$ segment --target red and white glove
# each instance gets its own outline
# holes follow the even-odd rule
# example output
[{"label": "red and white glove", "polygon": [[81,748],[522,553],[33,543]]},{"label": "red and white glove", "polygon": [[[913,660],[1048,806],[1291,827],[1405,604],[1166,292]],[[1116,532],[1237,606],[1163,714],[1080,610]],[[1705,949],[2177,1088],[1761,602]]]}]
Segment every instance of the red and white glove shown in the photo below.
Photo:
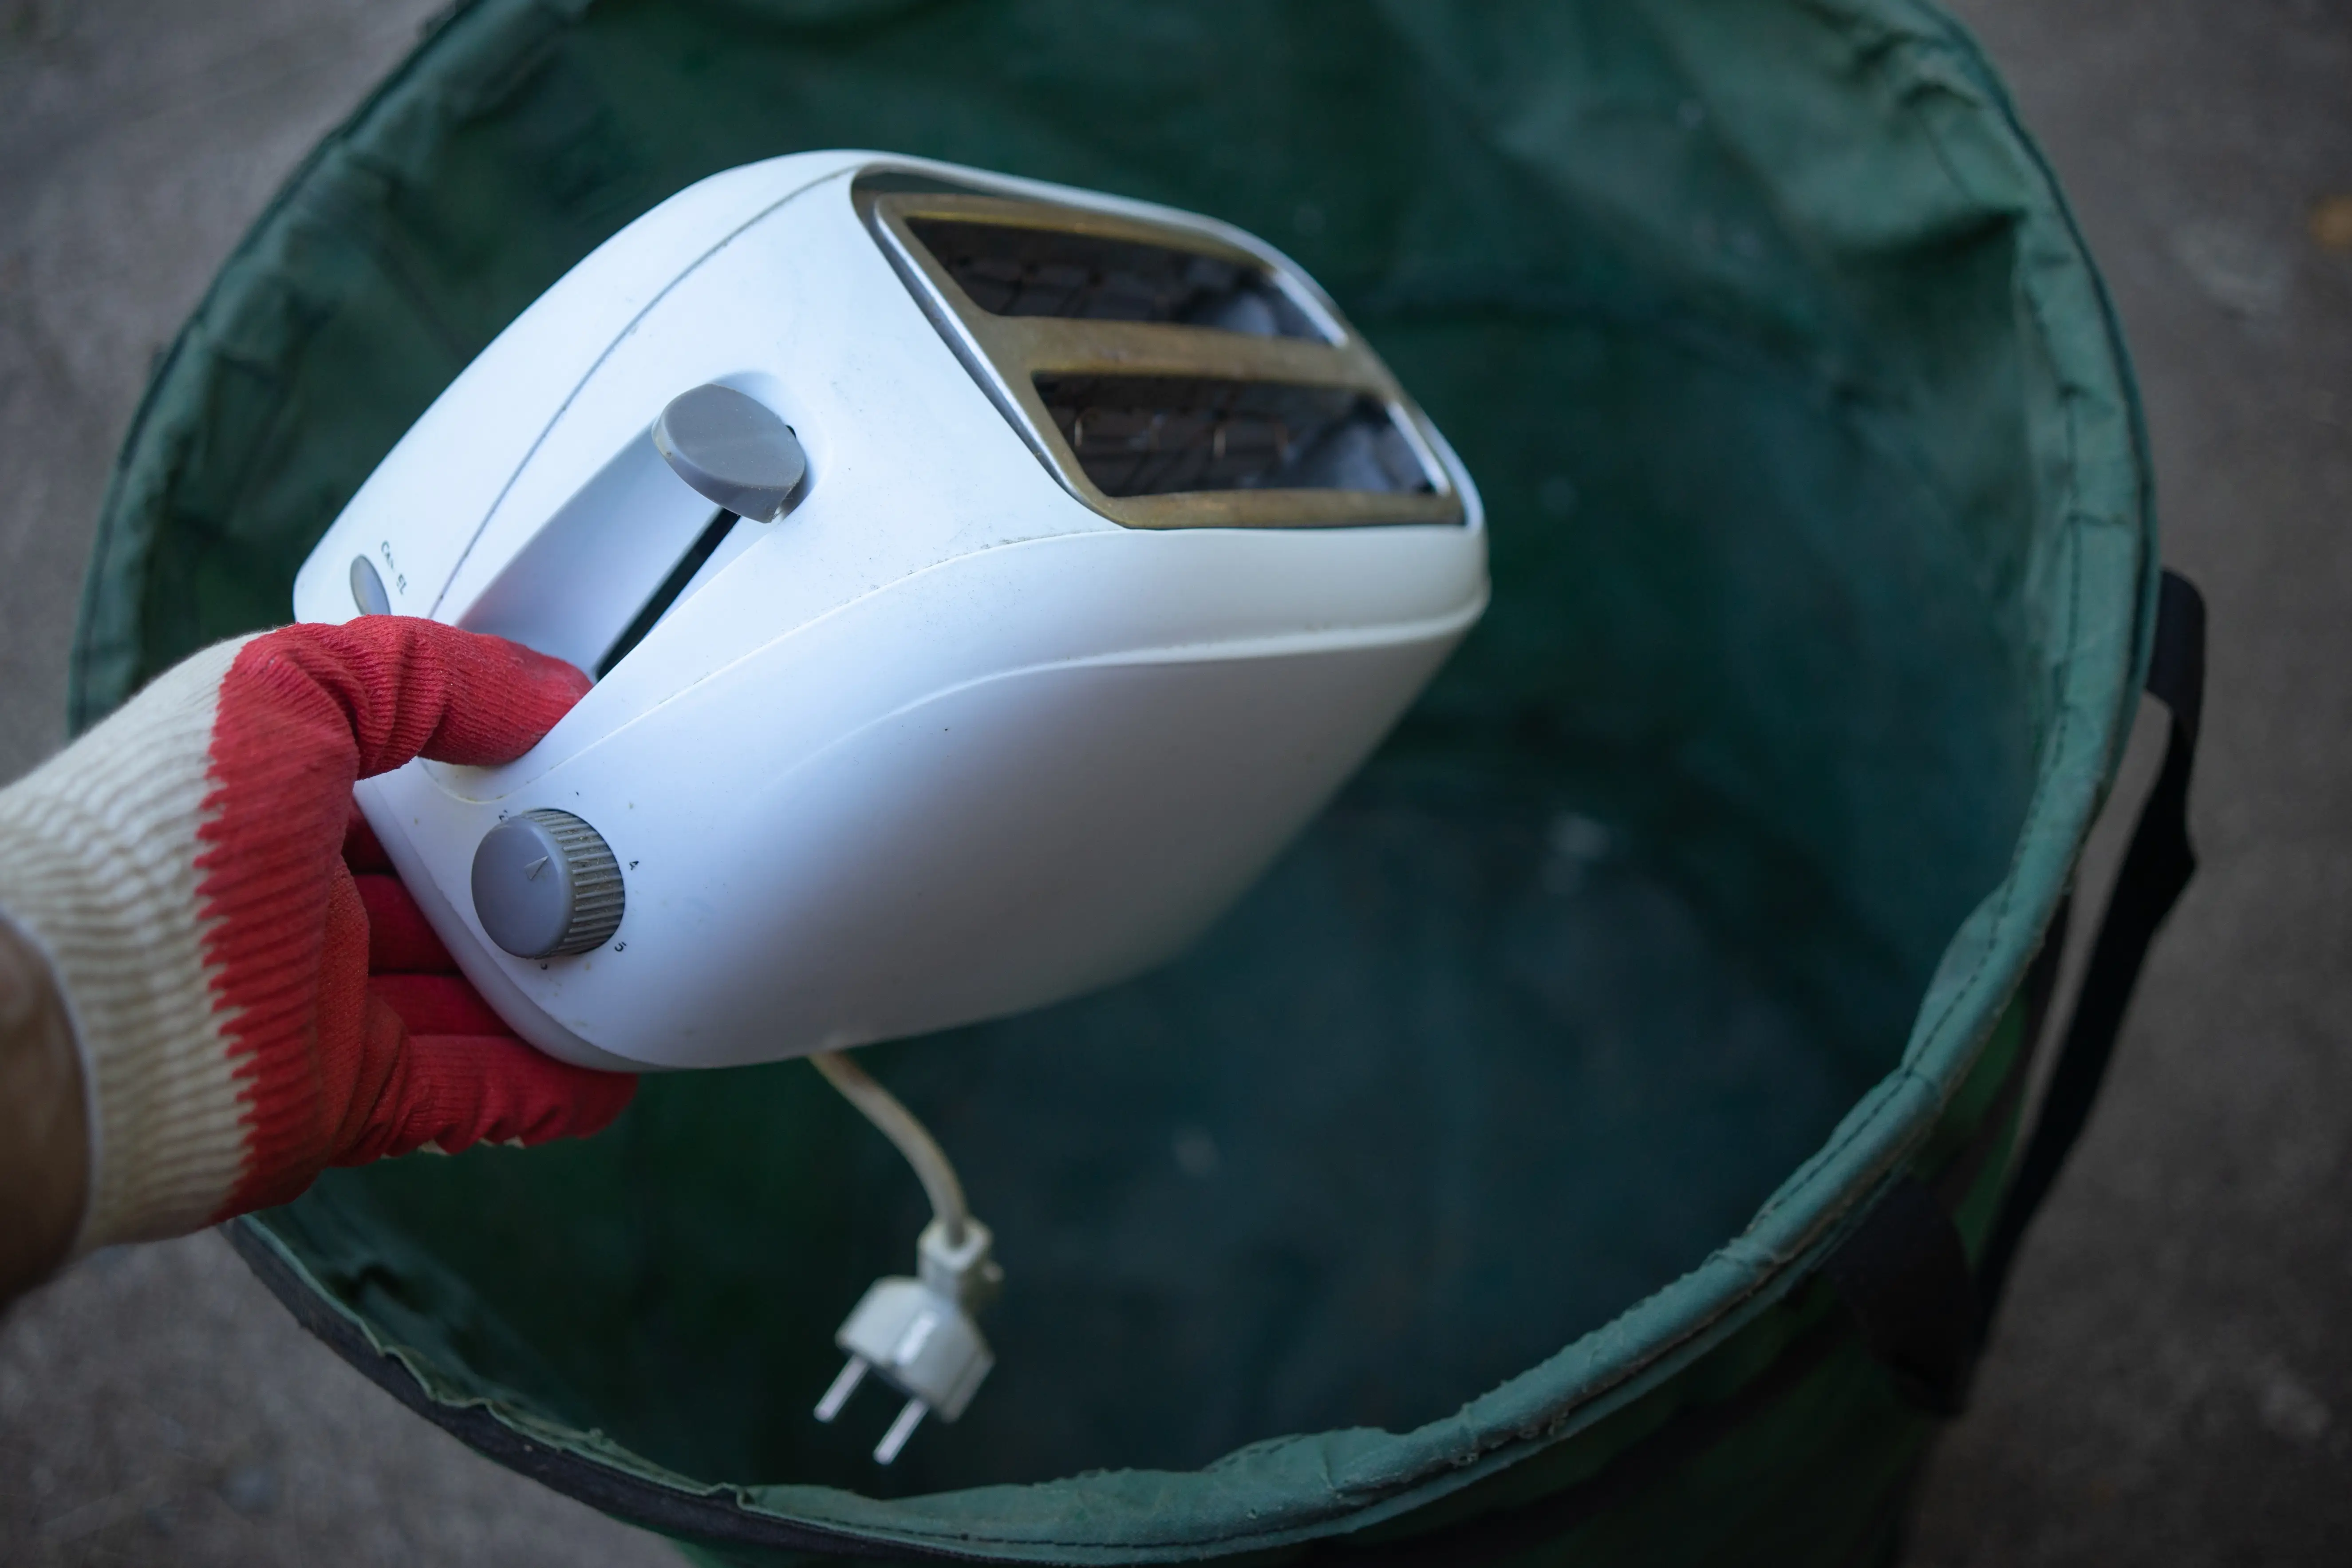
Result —
[{"label": "red and white glove", "polygon": [[160,677],[111,718],[0,796],[0,913],[39,947],[65,996],[84,1068],[90,1171],[74,1254],[113,1242],[173,1235],[297,1195],[325,1168],[433,1147],[450,1152],[483,1140],[530,1143],[601,1131],[629,1101],[635,1079],[561,1064],[517,1040],[457,972],[353,811],[352,783],[422,755],[454,763],[499,763],[526,752],[588,689],[582,672],[513,644],[425,621],[371,616],[340,626],[294,626],[206,648]]}]

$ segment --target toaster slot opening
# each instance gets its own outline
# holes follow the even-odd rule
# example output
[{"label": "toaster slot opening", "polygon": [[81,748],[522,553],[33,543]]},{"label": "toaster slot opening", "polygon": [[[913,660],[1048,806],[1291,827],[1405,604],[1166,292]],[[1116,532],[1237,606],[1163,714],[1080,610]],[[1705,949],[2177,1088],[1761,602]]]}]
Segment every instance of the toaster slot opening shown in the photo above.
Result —
[{"label": "toaster slot opening", "polygon": [[1462,523],[1465,508],[1432,433],[1376,354],[1296,268],[1236,235],[1192,219],[955,189],[908,174],[870,172],[852,191],[883,252],[956,355],[1055,479],[1099,515],[1134,528],[1295,528]]},{"label": "toaster slot opening", "polygon": [[1136,240],[1052,227],[933,217],[911,217],[907,227],[977,307],[992,315],[1181,324],[1259,336],[1328,341],[1314,321],[1265,269],[1240,260]]},{"label": "toaster slot opening", "polygon": [[1268,489],[1336,490],[1393,494],[1428,493],[1434,486],[1389,406],[1358,390],[1201,377],[1041,374],[1034,377],[1037,394],[1081,469],[1106,496],[1119,498],[1204,491]]}]

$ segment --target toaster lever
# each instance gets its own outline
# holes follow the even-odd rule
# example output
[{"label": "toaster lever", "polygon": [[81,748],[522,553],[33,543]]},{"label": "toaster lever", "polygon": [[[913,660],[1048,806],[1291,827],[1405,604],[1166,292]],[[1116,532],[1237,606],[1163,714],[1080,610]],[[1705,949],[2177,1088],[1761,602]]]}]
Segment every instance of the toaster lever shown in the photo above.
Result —
[{"label": "toaster lever", "polygon": [[703,384],[673,398],[652,425],[652,438],[662,458],[687,484],[724,510],[758,522],[772,521],[781,515],[807,470],[806,457],[793,430],[769,408],[743,393],[719,384]]}]

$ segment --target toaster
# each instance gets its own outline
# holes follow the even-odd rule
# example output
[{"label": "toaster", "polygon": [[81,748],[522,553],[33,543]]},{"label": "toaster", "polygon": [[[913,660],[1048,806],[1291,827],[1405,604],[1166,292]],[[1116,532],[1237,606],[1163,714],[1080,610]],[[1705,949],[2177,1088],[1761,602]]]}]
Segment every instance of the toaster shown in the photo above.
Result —
[{"label": "toaster", "polygon": [[1171,957],[1234,901],[1372,750],[1480,614],[1487,596],[1484,521],[1473,481],[1428,418],[1320,289],[1279,251],[1226,224],[1149,204],[898,155],[833,151],[781,156],[706,178],[628,224],[530,305],[447,387],[352,498],[296,577],[298,619],[407,614],[506,637],[593,672],[594,686],[530,752],[499,768],[418,762],[359,784],[358,803],[458,966],[523,1038],[572,1063],[632,1070],[729,1066],[829,1051],[1010,1014],[1114,983]]}]

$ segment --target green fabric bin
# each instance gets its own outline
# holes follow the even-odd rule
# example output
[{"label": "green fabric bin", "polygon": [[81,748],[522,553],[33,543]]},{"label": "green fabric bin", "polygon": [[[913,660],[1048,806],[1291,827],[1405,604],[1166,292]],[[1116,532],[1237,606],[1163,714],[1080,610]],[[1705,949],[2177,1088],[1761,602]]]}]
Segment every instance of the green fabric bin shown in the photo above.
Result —
[{"label": "green fabric bin", "polygon": [[[1043,1012],[865,1053],[954,1153],[1009,1274],[988,1325],[1001,1363],[961,1424],[926,1428],[889,1470],[866,1458],[888,1402],[819,1426],[836,1323],[875,1275],[907,1271],[925,1207],[912,1176],[803,1064],[650,1079],[621,1124],[585,1144],[346,1170],[237,1228],[237,1244],[302,1319],[404,1401],[507,1463],[720,1561],[1851,1563],[1884,1557],[1935,1417],[1894,1299],[1984,1256],[2009,1176],[2026,1058],[2075,858],[2117,762],[2156,634],[2158,573],[2144,436],[2118,331],[2056,186],[1979,51],[1948,16],[1911,0],[1118,3],[1108,0],[478,0],[444,16],[392,79],[307,161],[234,254],[154,376],[109,493],[76,649],[74,713],[85,724],[199,645],[287,618],[294,569],[375,462],[490,336],[598,241],[693,179],[766,155],[836,145],[898,150],[1170,203],[1237,223],[1286,248],[1336,295],[1463,454],[1491,514],[1493,608],[1373,762],[1238,910],[1167,970]],[[1857,1241],[1895,1213],[1927,1215],[1926,1276]]]}]

